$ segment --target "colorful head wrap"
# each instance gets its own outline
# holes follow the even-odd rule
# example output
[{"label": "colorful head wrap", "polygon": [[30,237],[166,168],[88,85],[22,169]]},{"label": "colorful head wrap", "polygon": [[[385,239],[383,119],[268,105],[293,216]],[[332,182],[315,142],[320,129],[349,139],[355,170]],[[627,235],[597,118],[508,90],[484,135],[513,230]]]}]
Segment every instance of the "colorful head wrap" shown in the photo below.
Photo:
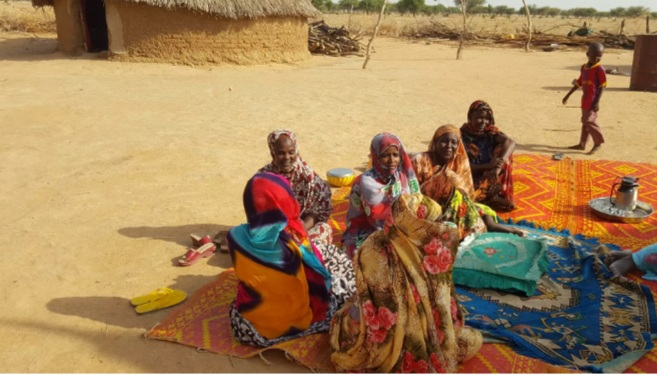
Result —
[{"label": "colorful head wrap", "polygon": [[463,128],[467,131],[472,134],[479,134],[481,133],[470,124],[471,117],[478,111],[488,111],[490,115],[490,121],[488,125],[483,132],[488,133],[495,134],[500,131],[495,126],[495,121],[493,111],[489,104],[482,100],[476,100],[470,105],[467,116],[468,121]]},{"label": "colorful head wrap", "polygon": [[305,229],[299,217],[300,209],[299,205],[291,188],[288,181],[282,177],[274,174],[264,173],[266,174],[258,174],[248,181],[243,194],[243,202],[248,224],[252,228],[258,228],[275,223],[285,222],[288,228],[292,230],[298,235],[303,237],[307,236]]},{"label": "colorful head wrap", "polygon": [[287,130],[280,129],[272,132],[268,135],[267,140],[270,151],[273,159],[275,151],[275,144],[281,136],[287,136],[293,142],[297,156],[299,157],[299,150],[297,145],[297,141],[295,135],[291,131]]},{"label": "colorful head wrap", "polygon": [[320,253],[309,241],[299,216],[299,205],[286,179],[279,175],[268,173],[259,173],[249,180],[244,190],[243,201],[248,223],[234,227],[229,231],[228,242],[236,274],[239,281],[235,307],[265,339],[272,339],[307,329],[311,323],[326,319],[331,285],[331,276],[324,266]]},{"label": "colorful head wrap", "polygon": [[449,170],[454,172],[459,177],[455,180],[460,184],[456,187],[461,189],[472,198],[474,192],[471,168],[469,163],[468,156],[462,141],[459,128],[451,124],[447,124],[440,127],[436,130],[429,146],[429,153],[434,155],[437,151],[435,146],[441,136],[448,133],[453,134],[457,137],[458,145],[454,156],[447,164],[443,166],[444,170]]},{"label": "colorful head wrap", "polygon": [[[386,184],[399,182],[402,190],[408,190],[414,181],[417,183],[416,177],[409,158],[401,142],[397,136],[390,133],[385,132],[376,135],[371,141],[370,150],[372,157],[372,174],[379,183]],[[398,148],[400,156],[400,162],[395,171],[390,171],[380,162],[379,158],[386,150],[393,146]]]},{"label": "colorful head wrap", "polygon": [[271,155],[273,160],[275,152],[275,144],[281,136],[287,136],[294,144],[297,157],[295,163],[290,171],[283,171],[278,168],[276,164],[272,162],[261,168],[259,172],[268,172],[277,174],[283,176],[288,179],[294,193],[300,205],[300,209],[301,215],[313,215],[317,221],[322,222],[328,220],[332,209],[331,192],[327,183],[321,179],[305,161],[301,158],[294,133],[288,130],[275,130],[268,135],[267,140]]}]

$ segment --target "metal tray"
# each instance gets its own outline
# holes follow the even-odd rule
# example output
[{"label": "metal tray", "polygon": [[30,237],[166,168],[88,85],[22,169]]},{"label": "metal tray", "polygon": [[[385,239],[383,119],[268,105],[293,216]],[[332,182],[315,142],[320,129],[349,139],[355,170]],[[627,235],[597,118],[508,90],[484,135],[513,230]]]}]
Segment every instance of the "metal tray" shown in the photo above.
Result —
[{"label": "metal tray", "polygon": [[601,198],[596,198],[589,201],[589,205],[594,213],[601,218],[612,221],[626,223],[638,223],[653,214],[654,210],[650,204],[644,202],[638,201],[635,210],[632,211],[616,209],[611,202],[609,197],[603,197]]}]

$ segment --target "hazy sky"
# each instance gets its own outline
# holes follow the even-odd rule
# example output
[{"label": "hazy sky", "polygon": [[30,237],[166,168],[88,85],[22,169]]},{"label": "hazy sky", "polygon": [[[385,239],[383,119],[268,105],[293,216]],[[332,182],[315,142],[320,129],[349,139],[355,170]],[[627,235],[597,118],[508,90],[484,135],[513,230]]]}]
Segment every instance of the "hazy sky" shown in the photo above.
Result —
[{"label": "hazy sky", "polygon": [[[651,11],[657,11],[657,4],[656,0],[572,0],[527,0],[528,5],[535,5],[539,7],[548,6],[564,9],[579,8],[587,8],[591,7],[601,11],[606,11],[618,7],[642,6],[651,9]],[[515,8],[522,7],[522,0],[487,0],[487,3],[493,6],[504,5]],[[454,0],[425,0],[426,5],[434,5],[439,3],[448,6],[454,6]]]}]

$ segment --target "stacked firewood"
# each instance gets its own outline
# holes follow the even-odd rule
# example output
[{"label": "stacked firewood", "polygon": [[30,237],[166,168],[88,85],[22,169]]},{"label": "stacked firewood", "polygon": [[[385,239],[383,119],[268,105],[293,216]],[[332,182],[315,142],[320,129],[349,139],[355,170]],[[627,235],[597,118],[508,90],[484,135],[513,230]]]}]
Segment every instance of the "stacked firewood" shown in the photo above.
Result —
[{"label": "stacked firewood", "polygon": [[[425,39],[423,38],[432,39],[439,39],[460,40],[461,30],[442,24],[442,23],[431,20],[430,24],[419,28],[413,32],[406,33],[406,36],[413,38]],[[464,35],[464,39],[470,41],[484,39],[486,38],[468,31]]]},{"label": "stacked firewood", "polygon": [[364,46],[359,42],[360,37],[358,36],[352,38],[349,32],[344,26],[340,28],[335,28],[328,26],[323,20],[315,22],[309,24],[309,28],[308,47],[310,52],[314,54],[321,54],[335,56],[341,56],[352,55],[363,56],[364,50]]}]

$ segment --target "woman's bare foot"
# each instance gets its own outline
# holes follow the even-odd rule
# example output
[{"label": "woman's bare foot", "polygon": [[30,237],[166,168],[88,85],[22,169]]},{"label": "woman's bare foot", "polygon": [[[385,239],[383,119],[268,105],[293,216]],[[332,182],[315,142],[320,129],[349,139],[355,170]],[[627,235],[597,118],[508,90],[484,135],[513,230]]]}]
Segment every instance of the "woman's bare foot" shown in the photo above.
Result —
[{"label": "woman's bare foot", "polygon": [[483,219],[489,232],[493,232],[508,233],[517,235],[523,238],[525,233],[513,227],[508,226],[498,223],[494,222],[493,218],[487,215],[484,215]]},{"label": "woman's bare foot", "polygon": [[[629,272],[636,268],[636,265],[634,261],[632,256],[632,252],[630,252],[627,255],[626,252],[619,252],[617,260],[613,261],[609,267],[613,274],[618,277],[626,275]],[[611,254],[614,256],[614,253]]]},{"label": "woman's bare foot", "polygon": [[594,154],[600,149],[601,145],[594,145],[594,147],[586,154],[588,155],[592,155]]},{"label": "woman's bare foot", "polygon": [[578,150],[584,150],[585,148],[585,146],[578,144],[576,145],[567,147],[569,148],[567,149]]},{"label": "woman's bare foot", "polygon": [[634,253],[630,250],[624,250],[620,251],[610,251],[609,255],[606,257],[612,261],[612,262],[632,255],[630,254]]}]

